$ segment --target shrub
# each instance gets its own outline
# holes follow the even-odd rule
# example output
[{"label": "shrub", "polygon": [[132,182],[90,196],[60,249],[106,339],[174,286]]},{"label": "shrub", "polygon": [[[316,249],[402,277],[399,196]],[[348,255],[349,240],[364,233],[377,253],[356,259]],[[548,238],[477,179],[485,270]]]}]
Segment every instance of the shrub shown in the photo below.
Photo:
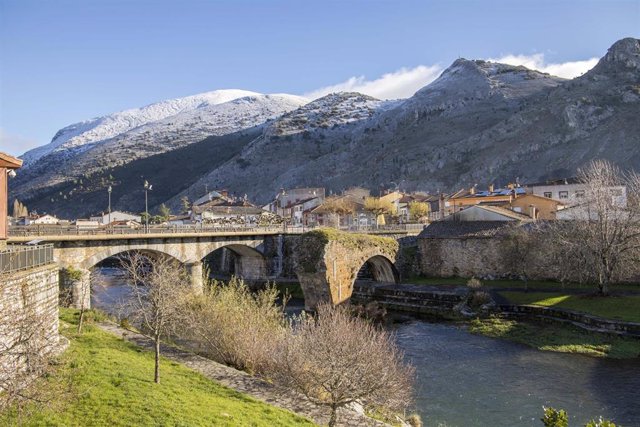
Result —
[{"label": "shrub", "polygon": [[586,427],[616,427],[616,424],[609,420],[605,420],[601,417],[600,417],[596,420],[592,420],[588,422],[585,426]]},{"label": "shrub", "polygon": [[545,427],[568,427],[568,416],[565,410],[557,410],[553,408],[549,407],[543,407],[544,415],[541,419]]},{"label": "shrub", "polygon": [[423,427],[423,423],[421,418],[420,415],[416,414],[411,414],[406,420],[406,422],[409,426],[414,427]]},{"label": "shrub", "polygon": [[489,293],[484,291],[474,291],[470,296],[468,301],[468,305],[472,308],[478,308],[492,301],[492,299]]},{"label": "shrub", "polygon": [[187,320],[179,333],[180,337],[193,341],[201,351],[218,362],[230,365],[253,374],[260,374],[265,372],[268,366],[272,364],[276,346],[282,339],[287,330],[282,306],[277,303],[279,293],[277,288],[272,285],[253,294],[248,286],[240,279],[234,277],[227,283],[213,281],[203,295],[193,296],[186,309]]},{"label": "shrub", "polygon": [[471,290],[478,290],[482,288],[482,282],[478,279],[474,277],[473,277],[467,281],[467,287]]},{"label": "shrub", "polygon": [[413,368],[404,364],[402,354],[397,348],[391,335],[368,322],[351,314],[346,308],[321,305],[317,311],[317,318],[303,316],[293,327],[293,333],[287,335],[282,343],[272,377],[281,384],[302,393],[313,403],[331,409],[330,427],[337,424],[337,409],[354,402],[358,402],[382,415],[404,410],[410,403],[412,395]]}]

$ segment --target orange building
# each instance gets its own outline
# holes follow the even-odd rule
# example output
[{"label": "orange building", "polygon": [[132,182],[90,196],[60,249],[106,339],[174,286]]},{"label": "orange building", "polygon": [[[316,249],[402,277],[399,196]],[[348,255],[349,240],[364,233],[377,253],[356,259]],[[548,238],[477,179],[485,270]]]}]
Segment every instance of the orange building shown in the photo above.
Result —
[{"label": "orange building", "polygon": [[565,205],[560,201],[532,194],[527,194],[517,197],[510,204],[502,206],[527,215],[534,219],[551,220],[556,219],[556,212],[559,210],[564,209]]},{"label": "orange building", "polygon": [[0,245],[3,247],[7,238],[8,218],[8,175],[12,169],[16,169],[22,166],[22,160],[16,158],[0,151]]}]

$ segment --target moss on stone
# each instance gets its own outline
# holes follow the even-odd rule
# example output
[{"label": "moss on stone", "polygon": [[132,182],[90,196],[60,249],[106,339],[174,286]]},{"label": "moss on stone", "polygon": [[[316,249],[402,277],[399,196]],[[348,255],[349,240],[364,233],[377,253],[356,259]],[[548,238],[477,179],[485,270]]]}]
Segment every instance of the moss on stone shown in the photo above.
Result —
[{"label": "moss on stone", "polygon": [[298,247],[298,265],[307,273],[314,273],[318,271],[318,266],[325,254],[325,247],[331,242],[335,242],[348,249],[356,251],[364,251],[371,248],[377,248],[380,253],[385,255],[390,258],[394,258],[399,248],[399,244],[395,239],[365,234],[344,232],[336,229],[328,228],[320,228],[306,233],[300,236]]}]

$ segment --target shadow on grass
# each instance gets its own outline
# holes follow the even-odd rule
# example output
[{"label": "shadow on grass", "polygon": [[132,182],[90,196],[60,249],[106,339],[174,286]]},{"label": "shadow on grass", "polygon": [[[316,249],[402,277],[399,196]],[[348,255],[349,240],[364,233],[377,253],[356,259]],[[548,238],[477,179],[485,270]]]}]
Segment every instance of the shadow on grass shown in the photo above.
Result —
[{"label": "shadow on grass", "polygon": [[520,343],[542,350],[570,353],[576,353],[599,357],[619,358],[619,359],[640,357],[640,340],[636,339],[619,337],[585,331],[575,327],[528,322],[522,322],[496,317],[485,319],[475,319],[469,323],[469,332]]}]

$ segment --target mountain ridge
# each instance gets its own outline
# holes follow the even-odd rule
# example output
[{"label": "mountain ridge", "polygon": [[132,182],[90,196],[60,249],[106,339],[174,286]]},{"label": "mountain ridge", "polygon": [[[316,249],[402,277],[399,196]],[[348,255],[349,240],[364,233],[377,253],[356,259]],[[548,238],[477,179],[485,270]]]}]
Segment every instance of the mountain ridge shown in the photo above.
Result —
[{"label": "mountain ridge", "polygon": [[[250,134],[241,132],[240,126],[224,142],[235,154],[218,160],[201,176],[190,176],[188,187],[179,186],[165,194],[170,205],[177,209],[181,197],[197,198],[207,188],[227,188],[261,203],[269,201],[280,187],[325,186],[331,191],[338,191],[352,185],[361,185],[371,189],[402,184],[403,189],[439,192],[475,184],[569,176],[592,158],[608,158],[626,168],[640,170],[640,126],[634,117],[640,116],[640,40],[629,38],[615,43],[592,70],[575,79],[567,80],[523,67],[478,60],[457,59],[435,80],[408,99],[384,102],[360,93],[331,94],[271,116],[260,123],[253,119]],[[82,199],[83,190],[77,190],[63,202],[58,194],[41,183],[40,187],[25,185],[12,193],[30,206],[52,208],[75,214],[96,210],[98,206],[84,206],[82,210],[64,206]],[[144,152],[152,165],[154,156],[170,161],[180,156],[198,162],[196,149],[180,145],[161,153]],[[93,186],[99,189],[108,184],[109,165],[94,168]],[[188,129],[181,130],[173,123],[168,136],[188,139]],[[90,169],[89,153],[71,157],[82,160],[77,171]],[[199,149],[208,152],[204,140]],[[94,148],[88,152],[102,153]]]}]

